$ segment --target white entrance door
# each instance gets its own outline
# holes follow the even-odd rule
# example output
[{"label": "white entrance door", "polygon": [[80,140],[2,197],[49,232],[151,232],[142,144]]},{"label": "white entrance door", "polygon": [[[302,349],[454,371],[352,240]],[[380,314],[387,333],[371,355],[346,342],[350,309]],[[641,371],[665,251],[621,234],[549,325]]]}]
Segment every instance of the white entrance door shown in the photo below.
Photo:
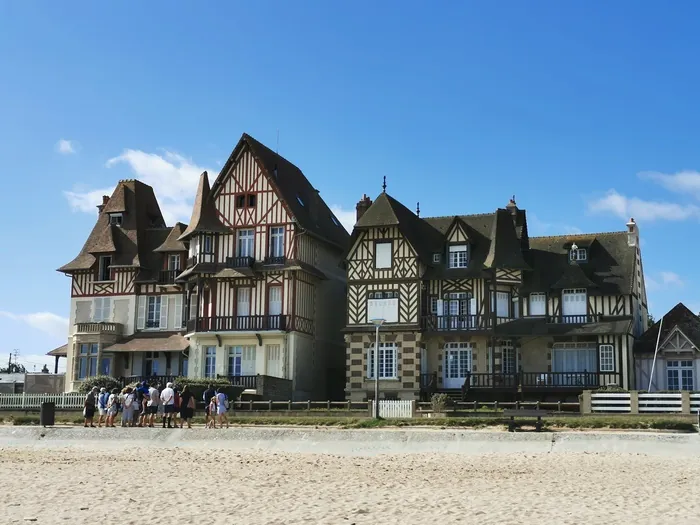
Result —
[{"label": "white entrance door", "polygon": [[447,389],[454,389],[462,387],[468,374],[472,368],[472,343],[447,343],[444,349],[445,354],[443,372],[443,386]]}]

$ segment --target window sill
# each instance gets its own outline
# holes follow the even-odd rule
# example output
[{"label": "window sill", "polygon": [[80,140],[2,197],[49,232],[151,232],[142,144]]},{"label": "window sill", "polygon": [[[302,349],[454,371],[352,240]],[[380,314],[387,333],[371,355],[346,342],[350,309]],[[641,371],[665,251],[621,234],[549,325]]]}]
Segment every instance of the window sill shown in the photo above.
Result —
[{"label": "window sill", "polygon": [[[379,378],[380,383],[381,382],[385,381],[389,382],[394,381],[394,382],[398,382],[401,380],[397,377],[393,377],[391,378]],[[366,376],[365,381],[368,381],[375,382],[375,380],[376,379],[367,377]]]},{"label": "window sill", "polygon": [[93,281],[93,284],[103,284],[114,283],[117,281],[114,279],[110,279],[112,280],[97,280]]}]

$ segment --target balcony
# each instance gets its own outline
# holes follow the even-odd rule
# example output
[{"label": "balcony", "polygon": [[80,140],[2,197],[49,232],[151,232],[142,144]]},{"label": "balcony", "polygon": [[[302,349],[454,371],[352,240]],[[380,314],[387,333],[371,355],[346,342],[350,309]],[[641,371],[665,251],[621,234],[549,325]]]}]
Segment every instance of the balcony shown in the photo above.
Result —
[{"label": "balcony", "polygon": [[488,330],[492,324],[490,317],[475,315],[450,315],[444,316],[430,315],[422,317],[423,326],[425,330],[434,332],[451,331],[461,331]]},{"label": "balcony", "polygon": [[104,322],[82,322],[80,323],[76,323],[76,334],[94,334],[121,335],[122,331],[122,324],[118,323]]},{"label": "balcony", "polygon": [[264,258],[264,265],[268,266],[279,265],[284,265],[287,259],[283,256],[269,256]]},{"label": "balcony", "polygon": [[248,268],[252,267],[255,261],[254,257],[247,256],[242,257],[227,257],[225,263],[226,268],[234,269],[243,268]]},{"label": "balcony", "polygon": [[193,256],[186,259],[186,268],[188,269],[194,267],[197,263],[198,261],[196,256]]},{"label": "balcony", "polygon": [[163,285],[170,285],[175,284],[175,279],[177,275],[182,272],[178,269],[174,269],[172,270],[160,270],[158,278],[158,284]]},{"label": "balcony", "polygon": [[187,322],[187,332],[206,332],[265,331],[271,330],[286,331],[288,324],[288,316],[282,315],[258,315],[256,316],[237,316],[215,317],[204,317],[196,319],[192,319]]},{"label": "balcony", "polygon": [[465,382],[466,389],[547,390],[579,390],[597,388],[612,385],[619,385],[620,374],[611,372],[521,372],[512,373],[471,373]]},{"label": "balcony", "polygon": [[595,323],[600,322],[600,314],[585,314],[583,315],[570,315],[548,316],[546,321],[550,324],[582,324]]}]

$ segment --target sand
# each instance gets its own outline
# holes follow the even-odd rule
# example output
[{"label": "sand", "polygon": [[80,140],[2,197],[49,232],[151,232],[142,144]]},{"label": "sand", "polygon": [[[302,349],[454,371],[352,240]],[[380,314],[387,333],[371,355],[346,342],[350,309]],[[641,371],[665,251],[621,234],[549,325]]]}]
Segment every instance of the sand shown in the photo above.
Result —
[{"label": "sand", "polygon": [[[23,434],[0,436],[0,523],[87,524],[252,524],[375,524],[452,523],[497,524],[539,523],[570,524],[597,523],[674,524],[697,523],[700,519],[700,460],[695,456],[609,452],[511,452],[462,454],[433,452],[367,455],[275,451],[281,435],[264,443],[257,437],[256,446],[231,445],[223,429],[216,440],[185,440],[179,445],[159,433],[138,435],[143,441],[127,440],[128,432],[118,430],[117,439],[72,441],[63,434],[61,439],[33,441]],[[412,438],[430,441],[439,431]],[[659,436],[658,451],[673,444],[664,444],[665,437]],[[590,448],[608,449],[589,440]],[[309,432],[299,438],[308,444]],[[363,434],[369,443],[374,434]],[[490,438],[481,436],[482,445]],[[329,441],[334,434],[323,434]]]}]

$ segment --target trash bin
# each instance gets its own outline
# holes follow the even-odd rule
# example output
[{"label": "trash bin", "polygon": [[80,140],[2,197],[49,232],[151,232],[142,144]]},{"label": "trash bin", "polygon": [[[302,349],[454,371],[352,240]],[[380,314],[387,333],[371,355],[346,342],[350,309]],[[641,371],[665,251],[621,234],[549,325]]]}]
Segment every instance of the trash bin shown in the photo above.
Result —
[{"label": "trash bin", "polygon": [[55,402],[42,402],[40,408],[40,425],[45,427],[48,426],[54,426],[55,422]]}]

